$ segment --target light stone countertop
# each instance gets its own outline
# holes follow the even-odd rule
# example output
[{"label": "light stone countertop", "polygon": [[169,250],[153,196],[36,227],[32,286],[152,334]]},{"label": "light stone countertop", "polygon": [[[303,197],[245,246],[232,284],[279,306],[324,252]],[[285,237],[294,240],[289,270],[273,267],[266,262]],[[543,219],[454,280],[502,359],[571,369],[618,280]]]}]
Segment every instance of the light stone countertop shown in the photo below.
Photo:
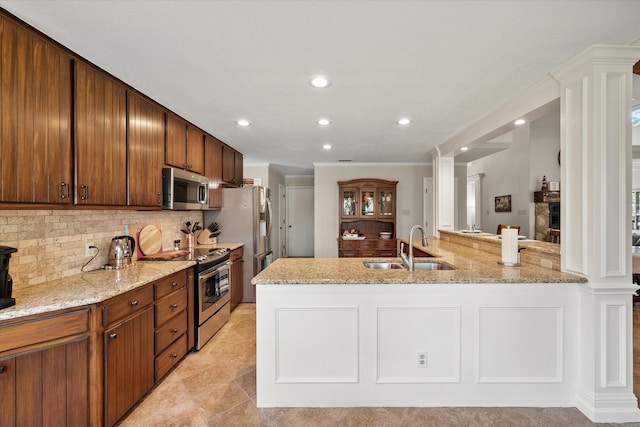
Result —
[{"label": "light stone countertop", "polygon": [[26,316],[99,303],[113,297],[137,288],[146,284],[195,265],[195,261],[137,261],[133,266],[122,269],[104,269],[83,273],[36,285],[27,286],[23,288],[14,286],[13,296],[16,300],[16,305],[0,310],[0,321]]},{"label": "light stone countertop", "polygon": [[[483,283],[575,283],[586,282],[585,278],[551,269],[533,265],[524,264],[519,267],[505,267],[497,263],[502,259],[497,255],[435,238],[429,238],[427,248],[420,245],[420,239],[414,239],[416,247],[434,256],[437,260],[454,266],[456,270],[417,271],[411,272],[404,270],[380,270],[365,268],[363,260],[376,260],[376,258],[280,258],[251,280],[254,285],[279,284],[372,284]],[[399,258],[377,258],[381,261],[399,260]],[[434,258],[415,258],[430,260]]]}]

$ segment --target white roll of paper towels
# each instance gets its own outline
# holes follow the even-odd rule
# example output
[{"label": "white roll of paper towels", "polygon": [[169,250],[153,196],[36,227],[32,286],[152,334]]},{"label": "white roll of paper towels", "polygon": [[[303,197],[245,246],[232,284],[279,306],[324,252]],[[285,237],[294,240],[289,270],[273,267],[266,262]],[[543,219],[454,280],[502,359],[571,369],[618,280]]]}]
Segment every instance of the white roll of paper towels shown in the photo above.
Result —
[{"label": "white roll of paper towels", "polygon": [[517,264],[518,252],[518,233],[517,229],[513,228],[502,228],[502,263],[506,265],[513,265]]}]

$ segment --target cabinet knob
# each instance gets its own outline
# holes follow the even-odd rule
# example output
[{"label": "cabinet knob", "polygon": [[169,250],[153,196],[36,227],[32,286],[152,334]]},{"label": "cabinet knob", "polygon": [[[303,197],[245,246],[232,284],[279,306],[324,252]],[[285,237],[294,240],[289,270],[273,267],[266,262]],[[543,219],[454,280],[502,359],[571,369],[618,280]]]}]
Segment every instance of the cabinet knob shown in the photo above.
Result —
[{"label": "cabinet knob", "polygon": [[176,333],[178,332],[178,329],[174,328],[175,329],[171,329],[171,332],[175,334]]},{"label": "cabinet knob", "polygon": [[117,333],[113,333],[109,335],[109,339],[113,339],[117,338]]},{"label": "cabinet knob", "polygon": [[5,372],[5,368],[4,366],[0,366],[0,374]]},{"label": "cabinet knob", "polygon": [[171,286],[173,287],[177,286],[178,283],[176,282],[172,282]]},{"label": "cabinet knob", "polygon": [[174,353],[170,356],[173,358],[177,358],[179,356],[175,353]]},{"label": "cabinet knob", "polygon": [[171,305],[171,308],[174,309],[178,307],[178,305],[179,304],[175,303]]},{"label": "cabinet knob", "polygon": [[131,306],[134,307],[138,305],[140,303],[136,300],[135,300],[131,302]]}]

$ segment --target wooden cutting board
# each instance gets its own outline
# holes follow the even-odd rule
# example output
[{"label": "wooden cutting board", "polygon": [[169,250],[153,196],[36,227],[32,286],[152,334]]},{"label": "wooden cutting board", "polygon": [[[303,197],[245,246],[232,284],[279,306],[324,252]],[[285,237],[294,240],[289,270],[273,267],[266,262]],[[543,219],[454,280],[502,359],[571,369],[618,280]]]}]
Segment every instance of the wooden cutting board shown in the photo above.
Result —
[{"label": "wooden cutting board", "polygon": [[179,251],[174,251],[162,252],[155,254],[142,257],[142,259],[155,260],[168,260],[182,256],[188,255],[189,251],[187,250],[177,250]]},{"label": "wooden cutting board", "polygon": [[157,226],[153,225],[148,225],[143,227],[138,234],[138,246],[143,255],[147,256],[157,254],[162,251],[162,232]]}]

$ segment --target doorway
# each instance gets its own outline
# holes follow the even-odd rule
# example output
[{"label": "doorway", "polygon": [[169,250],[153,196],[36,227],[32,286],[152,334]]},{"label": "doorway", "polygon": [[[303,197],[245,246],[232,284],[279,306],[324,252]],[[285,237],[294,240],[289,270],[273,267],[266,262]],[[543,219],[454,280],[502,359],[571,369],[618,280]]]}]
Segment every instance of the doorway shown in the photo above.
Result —
[{"label": "doorway", "polygon": [[285,217],[286,225],[286,253],[288,257],[314,257],[314,187],[286,187],[286,213]]}]

